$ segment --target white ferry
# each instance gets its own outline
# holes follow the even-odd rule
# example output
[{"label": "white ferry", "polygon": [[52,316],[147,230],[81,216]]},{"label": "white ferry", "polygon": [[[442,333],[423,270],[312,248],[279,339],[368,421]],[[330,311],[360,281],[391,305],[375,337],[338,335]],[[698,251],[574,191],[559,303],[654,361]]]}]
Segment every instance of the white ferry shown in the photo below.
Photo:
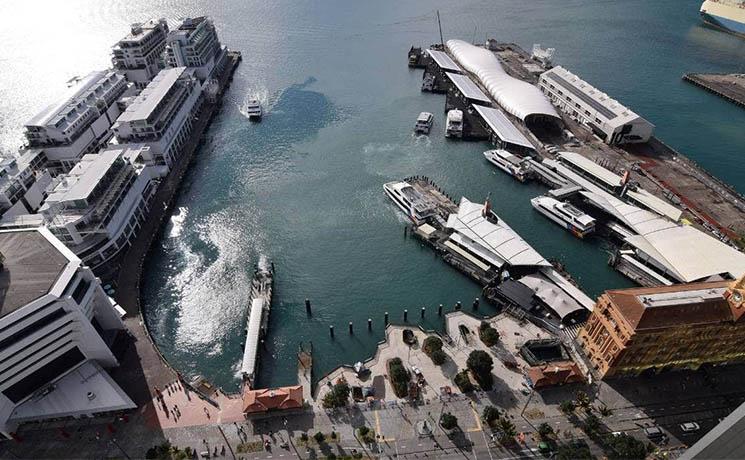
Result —
[{"label": "white ferry", "polygon": [[433,123],[434,117],[432,113],[426,112],[421,112],[418,117],[416,122],[414,131],[418,134],[420,133],[425,134],[429,134]]},{"label": "white ferry", "polygon": [[489,150],[484,152],[485,158],[491,163],[508,174],[516,178],[521,182],[525,182],[528,177],[529,172],[528,159],[522,158],[502,149],[495,150]]},{"label": "white ferry", "polygon": [[262,116],[262,109],[260,104],[258,100],[252,98],[246,105],[246,114],[250,120],[260,120]]},{"label": "white ferry", "polygon": [[571,231],[577,237],[582,238],[595,231],[595,219],[568,203],[562,202],[548,196],[540,196],[535,198],[531,199],[531,204],[535,209],[555,222]]},{"label": "white ferry", "polygon": [[423,224],[427,219],[435,214],[435,206],[424,198],[417,190],[408,183],[403,181],[391,182],[384,184],[384,190],[388,196],[404,213],[413,222],[417,225]]},{"label": "white ferry", "polygon": [[457,109],[453,109],[448,112],[447,116],[445,136],[450,137],[461,138],[463,130],[463,112]]}]

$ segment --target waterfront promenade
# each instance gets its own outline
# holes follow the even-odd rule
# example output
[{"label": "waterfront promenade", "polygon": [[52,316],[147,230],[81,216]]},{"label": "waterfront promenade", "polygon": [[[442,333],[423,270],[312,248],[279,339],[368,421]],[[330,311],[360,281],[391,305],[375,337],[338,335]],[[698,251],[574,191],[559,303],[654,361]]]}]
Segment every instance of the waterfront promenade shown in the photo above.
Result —
[{"label": "waterfront promenade", "polygon": [[241,59],[240,54],[231,52],[228,57],[228,63],[219,81],[219,93],[215,102],[205,101],[192,128],[191,134],[179,161],[160,184],[151,202],[149,215],[122,261],[117,282],[116,301],[128,312],[124,322],[131,334],[136,352],[127,352],[120,368],[113,371],[112,375],[139,406],[153,399],[155,388],[161,389],[177,378],[177,373],[166,361],[160,353],[150,336],[142,314],[140,300],[140,284],[144,266],[152,244],[158,239],[164,223],[170,214],[183,178],[190,166],[199,147],[202,138],[213,118],[221,106],[222,97],[232,78],[233,74]]}]

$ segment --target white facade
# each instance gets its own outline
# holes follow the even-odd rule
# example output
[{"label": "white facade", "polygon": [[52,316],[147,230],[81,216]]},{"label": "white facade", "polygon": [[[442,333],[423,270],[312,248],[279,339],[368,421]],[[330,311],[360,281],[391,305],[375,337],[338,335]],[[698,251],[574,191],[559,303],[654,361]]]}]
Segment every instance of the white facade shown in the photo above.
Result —
[{"label": "white facade", "polygon": [[0,160],[0,215],[5,218],[34,213],[38,210],[46,196],[46,188],[51,184],[51,177],[49,173],[44,167],[46,163],[46,157],[43,151],[35,150],[30,150],[24,152],[17,157],[11,157]]},{"label": "white facade", "polygon": [[49,161],[48,167],[55,172],[68,172],[84,154],[96,151],[101,144],[111,136],[109,129],[120,113],[117,101],[127,89],[126,79],[112,70],[93,72],[78,80],[65,96],[39,113],[25,124],[25,134],[29,147],[43,149]]},{"label": "white facade", "polygon": [[227,55],[225,48],[221,46],[215,27],[211,19],[205,17],[185,18],[180,25],[168,34],[164,58],[167,67],[188,67],[194,69],[196,76],[203,82],[212,78],[214,73],[221,71],[225,64]]},{"label": "white facade", "polygon": [[162,70],[129,105],[117,120],[113,127],[117,140],[121,144],[143,144],[150,148],[142,153],[142,158],[148,165],[167,166],[168,171],[176,161],[191,131],[192,124],[200,109],[203,100],[201,83],[184,66]]},{"label": "white facade", "polygon": [[166,37],[169,31],[166,19],[154,20],[145,23],[132,25],[129,34],[112,47],[112,64],[115,69],[124,75],[128,81],[134,83],[137,87],[144,88],[160,70],[163,64],[162,56],[166,42]]},{"label": "white facade", "polygon": [[561,66],[557,66],[541,74],[539,81],[539,86],[542,92],[547,95],[558,108],[579,122],[587,126],[607,144],[640,143],[647,142],[653,134],[654,125]]},{"label": "white facade", "polygon": [[113,146],[99,153],[86,155],[69,173],[56,178],[56,184],[40,211],[51,231],[87,265],[96,270],[117,256],[131,244],[147,215],[151,198],[156,189],[158,176],[156,168],[142,165],[140,158],[149,151],[147,146]]},{"label": "white facade", "polygon": [[[117,335],[124,327],[111,302],[89,268],[81,266],[81,261],[45,228],[0,232],[0,251],[4,257],[0,282],[4,295],[0,301],[0,432],[9,437],[19,422],[102,413],[136,407],[110,377],[83,382],[78,378],[76,387],[85,387],[86,402],[95,401],[97,395],[117,394],[118,398],[109,397],[92,404],[84,403],[74,396],[75,389],[63,382],[70,373],[96,370],[99,374],[107,372],[102,369],[119,365],[110,347]],[[44,404],[52,400],[65,400],[68,405]]]}]

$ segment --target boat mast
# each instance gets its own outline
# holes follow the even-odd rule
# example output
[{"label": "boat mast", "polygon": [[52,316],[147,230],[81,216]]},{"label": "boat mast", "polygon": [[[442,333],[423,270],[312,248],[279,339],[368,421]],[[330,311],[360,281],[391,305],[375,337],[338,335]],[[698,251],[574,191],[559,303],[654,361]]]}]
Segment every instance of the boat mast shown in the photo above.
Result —
[{"label": "boat mast", "polygon": [[441,46],[445,47],[444,46],[444,41],[442,32],[441,23],[440,19],[439,10],[437,10],[437,18],[439,31],[441,42]]}]

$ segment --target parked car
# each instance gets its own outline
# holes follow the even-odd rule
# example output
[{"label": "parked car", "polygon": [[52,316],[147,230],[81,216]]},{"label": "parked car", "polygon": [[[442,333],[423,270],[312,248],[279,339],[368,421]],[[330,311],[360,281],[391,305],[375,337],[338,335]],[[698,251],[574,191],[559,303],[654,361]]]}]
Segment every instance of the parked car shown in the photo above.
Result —
[{"label": "parked car", "polygon": [[657,426],[652,426],[650,427],[646,427],[644,428],[644,432],[647,437],[648,438],[653,440],[663,438],[665,435],[661,428]]},{"label": "parked car", "polygon": [[700,429],[700,425],[698,423],[694,422],[686,422],[682,424],[681,423],[680,428],[681,430],[686,433],[696,432]]}]

